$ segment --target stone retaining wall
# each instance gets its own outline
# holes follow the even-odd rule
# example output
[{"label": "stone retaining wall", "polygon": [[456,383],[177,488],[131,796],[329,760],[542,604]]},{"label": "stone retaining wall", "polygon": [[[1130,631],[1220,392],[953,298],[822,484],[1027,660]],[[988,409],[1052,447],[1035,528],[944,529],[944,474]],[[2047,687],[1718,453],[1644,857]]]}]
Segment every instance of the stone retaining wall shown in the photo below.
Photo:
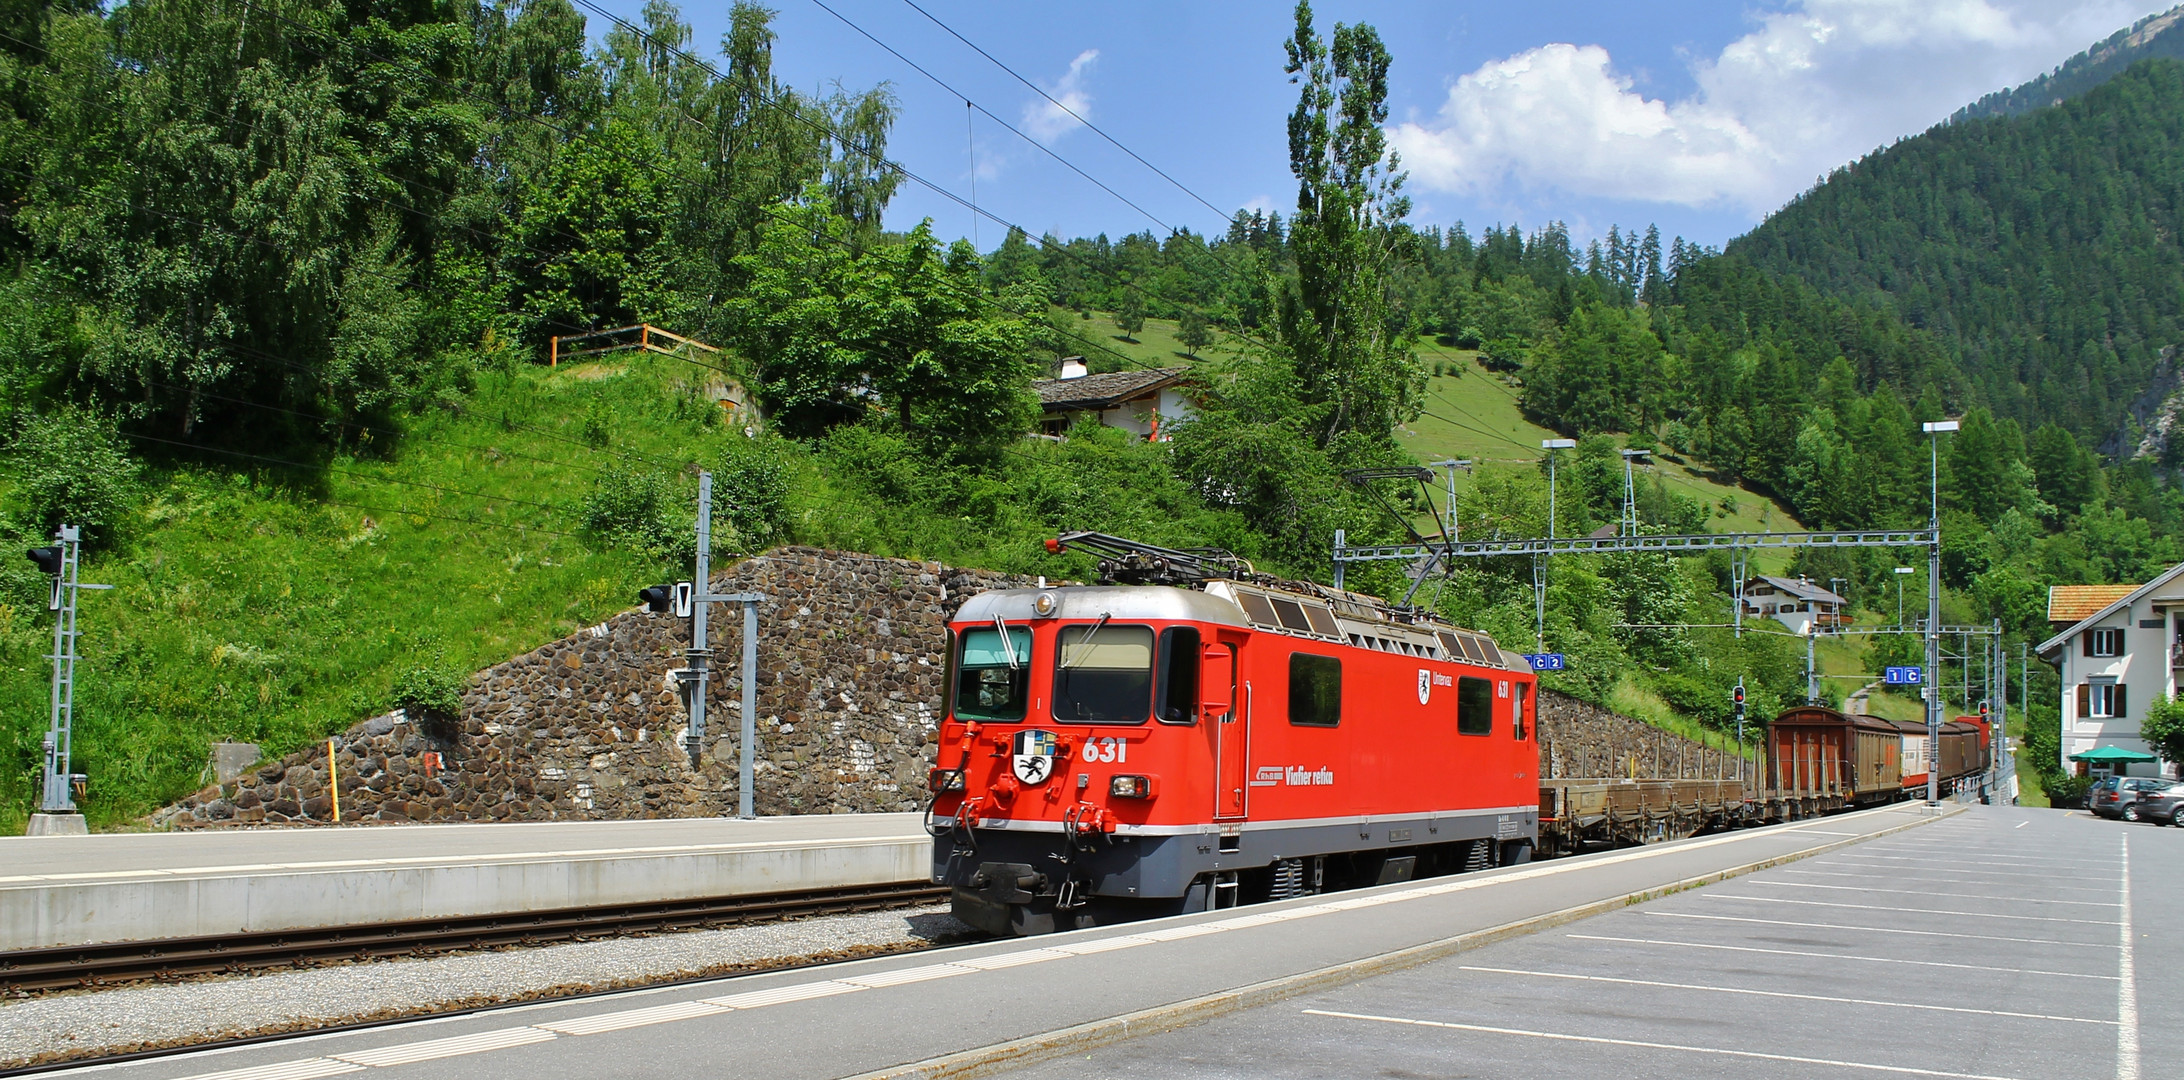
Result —
[{"label": "stone retaining wall", "polygon": [[[688,717],[669,671],[684,666],[688,621],[634,610],[481,672],[463,695],[463,715],[448,723],[419,723],[398,712],[367,719],[333,741],[342,823],[647,818],[727,815],[736,812],[741,640],[741,611],[721,604],[711,620],[715,670],[702,766],[693,769],[679,742]],[[921,808],[944,676],[944,623],[965,598],[987,589],[1028,586],[1032,579],[927,563],[801,548],[781,548],[740,562],[713,578],[715,592],[762,592],[758,729],[761,752],[754,771],[755,804],[760,814],[904,811]],[[267,823],[329,823],[335,816],[327,747],[321,742],[201,792],[153,816],[153,823],[180,827]]]},{"label": "stone retaining wall", "polygon": [[[685,664],[687,620],[633,610],[488,669],[471,680],[460,717],[423,723],[397,712],[362,721],[328,745],[321,742],[204,790],[152,817],[153,824],[180,827],[333,822],[336,794],[327,769],[337,774],[340,822],[585,820],[730,815],[738,808],[740,612],[725,604],[715,609],[713,691],[703,763],[693,769],[680,743],[687,715],[669,671]],[[760,814],[908,811],[922,808],[945,680],[945,623],[965,598],[987,589],[1028,586],[1031,579],[917,562],[803,548],[781,548],[736,564],[713,579],[716,592],[762,592],[755,804]],[[1725,766],[1719,754],[1640,722],[1549,691],[1540,699],[1543,776],[1710,776]]]},{"label": "stone retaining wall", "polygon": [[1738,775],[1735,757],[1632,718],[1551,690],[1541,691],[1539,732],[1542,778],[1642,777],[1664,779],[1699,779],[1732,778]]}]

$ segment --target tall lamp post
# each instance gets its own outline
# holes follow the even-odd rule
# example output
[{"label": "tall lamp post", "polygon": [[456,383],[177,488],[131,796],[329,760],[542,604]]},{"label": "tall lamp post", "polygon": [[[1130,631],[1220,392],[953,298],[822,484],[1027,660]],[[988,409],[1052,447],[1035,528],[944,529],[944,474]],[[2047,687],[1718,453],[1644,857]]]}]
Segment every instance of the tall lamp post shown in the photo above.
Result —
[{"label": "tall lamp post", "polygon": [[1638,534],[1635,501],[1633,467],[1634,461],[1648,457],[1652,451],[1643,449],[1624,449],[1619,451],[1625,463],[1625,488],[1624,513],[1621,528],[1623,535],[1634,536]]},{"label": "tall lamp post", "polygon": [[1933,537],[1930,546],[1928,616],[1925,629],[1926,647],[1925,697],[1928,734],[1927,802],[1930,806],[1939,805],[1938,756],[1942,704],[1936,679],[1939,666],[1940,585],[1940,538],[1938,514],[1938,438],[1941,433],[1959,431],[1959,421],[1945,420],[1923,423],[1923,430],[1930,435],[1930,530]]},{"label": "tall lamp post", "polygon": [[[1543,440],[1540,445],[1546,450],[1550,473],[1549,541],[1555,540],[1557,527],[1556,486],[1556,469],[1560,450],[1573,448],[1577,445],[1574,439],[1559,438]],[[1546,555],[1535,555],[1533,565],[1535,601],[1536,650],[1544,653],[1544,596]]]},{"label": "tall lamp post", "polygon": [[1545,440],[1541,441],[1541,447],[1548,452],[1548,462],[1550,469],[1550,501],[1549,540],[1556,538],[1556,469],[1560,450],[1574,448],[1577,444],[1575,440],[1563,438]]}]

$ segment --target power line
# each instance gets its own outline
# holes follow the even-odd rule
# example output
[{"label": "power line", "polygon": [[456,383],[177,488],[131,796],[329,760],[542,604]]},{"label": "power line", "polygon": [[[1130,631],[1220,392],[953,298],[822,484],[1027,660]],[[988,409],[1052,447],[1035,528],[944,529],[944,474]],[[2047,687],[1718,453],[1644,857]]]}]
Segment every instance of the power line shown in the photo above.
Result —
[{"label": "power line", "polygon": [[[814,4],[939,86],[994,122],[1040,150],[1084,179],[1169,232],[1174,234],[1175,228],[1085,171],[1066,158],[1010,124],[922,66],[821,0],[811,0]],[[976,165],[973,161],[973,190],[975,203],[975,185]]]},{"label": "power line", "polygon": [[935,16],[912,0],[905,0],[906,4],[958,40],[1037,93],[1043,98],[1159,176],[1222,218],[1225,223],[1231,213],[1216,206],[1163,170],[1154,165],[1062,102]]}]

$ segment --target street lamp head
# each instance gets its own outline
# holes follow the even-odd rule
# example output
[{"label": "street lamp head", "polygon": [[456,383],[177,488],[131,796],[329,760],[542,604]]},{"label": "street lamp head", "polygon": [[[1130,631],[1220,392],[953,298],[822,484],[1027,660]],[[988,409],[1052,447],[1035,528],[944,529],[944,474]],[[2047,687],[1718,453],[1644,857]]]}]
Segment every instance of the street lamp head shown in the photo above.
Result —
[{"label": "street lamp head", "polygon": [[1927,422],[1922,425],[1923,430],[1928,433],[1956,432],[1960,429],[1960,421],[1947,420],[1943,421]]},{"label": "street lamp head", "polygon": [[1572,439],[1548,439],[1541,442],[1542,449],[1559,449],[1574,448],[1578,443]]},{"label": "street lamp head", "polygon": [[1894,574],[1905,575],[1915,573],[1915,569],[1911,567],[1900,566],[1894,568]]},{"label": "street lamp head", "polygon": [[1653,452],[1649,449],[1623,449],[1618,452],[1626,459],[1634,459],[1648,456]]}]

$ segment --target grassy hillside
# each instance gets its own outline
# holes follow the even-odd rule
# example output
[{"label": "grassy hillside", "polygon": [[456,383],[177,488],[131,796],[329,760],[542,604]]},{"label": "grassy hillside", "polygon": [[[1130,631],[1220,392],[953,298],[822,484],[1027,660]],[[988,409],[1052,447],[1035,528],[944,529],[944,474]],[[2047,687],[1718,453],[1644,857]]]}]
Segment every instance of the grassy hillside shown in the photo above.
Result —
[{"label": "grassy hillside", "polygon": [[[390,683],[419,666],[469,673],[628,608],[642,585],[688,576],[687,560],[587,528],[587,504],[617,492],[621,517],[667,537],[690,535],[697,466],[716,470],[724,507],[758,460],[780,502],[773,542],[798,542],[1031,573],[1083,576],[1090,567],[1044,553],[1038,541],[1066,523],[1173,543],[1224,543],[1249,552],[1252,540],[1232,516],[1210,513],[1183,492],[1145,444],[1096,436],[1022,446],[999,475],[940,467],[884,432],[854,426],[813,444],[747,438],[696,391],[700,371],[673,359],[646,357],[489,375],[469,394],[409,420],[405,432],[301,468],[207,456],[150,463],[137,514],[116,546],[87,554],[83,579],[117,586],[84,599],[74,766],[91,777],[86,813],[101,827],[124,822],[197,787],[211,741],[252,741],[280,754],[392,706]],[[18,831],[36,795],[40,742],[46,726],[51,629],[41,580],[15,574],[0,614],[0,835]],[[631,491],[657,497],[633,512]]]},{"label": "grassy hillside", "polygon": [[[103,825],[191,787],[212,740],[252,741],[279,753],[389,706],[388,685],[397,673],[423,664],[473,670],[623,610],[654,568],[642,557],[579,537],[581,504],[600,472],[638,459],[705,460],[728,435],[717,425],[607,422],[603,447],[582,433],[587,417],[640,417],[657,410],[664,397],[654,375],[601,365],[553,372],[525,371],[485,386],[462,409],[419,416],[408,437],[304,469],[249,462],[153,462],[138,522],[116,549],[89,553],[84,577],[116,586],[84,600],[74,764],[92,777],[86,810]],[[0,834],[17,827],[36,775],[35,751],[45,726],[50,622],[19,598],[0,612],[6,679],[0,683],[8,766],[0,775]]]},{"label": "grassy hillside", "polygon": [[[1429,377],[1424,415],[1397,430],[1401,445],[1424,461],[1467,457],[1478,464],[1531,468],[1541,458],[1540,441],[1557,437],[1557,433],[1527,421],[1518,406],[1519,387],[1476,364],[1477,351],[1427,345],[1419,353],[1430,369],[1437,363],[1445,373]],[[1794,531],[1803,528],[1787,509],[1763,495],[1710,479],[1696,462],[1662,452],[1641,468],[1640,479],[1658,478],[1672,491],[1712,507],[1711,530],[1718,532]],[[1759,560],[1770,571],[1785,563],[1788,556],[1771,554]]]}]

